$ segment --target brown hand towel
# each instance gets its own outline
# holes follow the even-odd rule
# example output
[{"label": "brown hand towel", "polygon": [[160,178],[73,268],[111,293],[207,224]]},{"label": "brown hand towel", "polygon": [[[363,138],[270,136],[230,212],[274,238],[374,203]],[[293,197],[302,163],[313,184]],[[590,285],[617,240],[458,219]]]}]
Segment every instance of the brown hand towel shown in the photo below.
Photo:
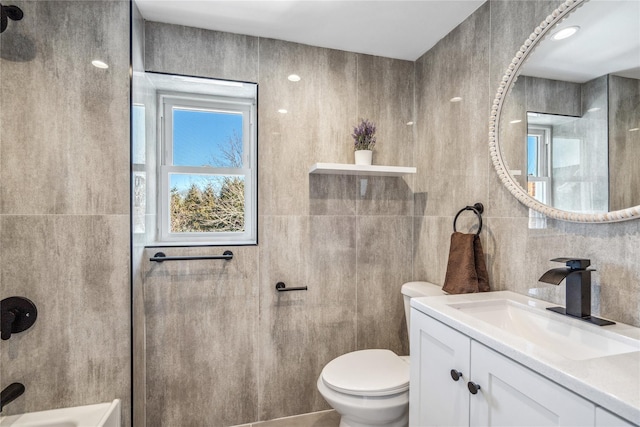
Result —
[{"label": "brown hand towel", "polygon": [[485,262],[484,255],[480,239],[477,235],[454,232],[451,237],[451,243],[446,275],[443,290],[451,294],[484,292],[489,291],[488,275]]}]

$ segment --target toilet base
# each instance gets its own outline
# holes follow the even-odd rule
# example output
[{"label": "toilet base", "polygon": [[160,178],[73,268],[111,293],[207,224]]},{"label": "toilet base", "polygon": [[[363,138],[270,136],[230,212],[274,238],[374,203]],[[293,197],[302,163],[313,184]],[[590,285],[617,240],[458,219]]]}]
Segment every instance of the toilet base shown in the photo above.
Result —
[{"label": "toilet base", "polygon": [[317,382],[317,386],[320,393],[331,407],[341,416],[340,427],[407,427],[409,414],[409,395],[408,391],[385,397],[358,397],[337,392],[327,387],[320,376]]}]

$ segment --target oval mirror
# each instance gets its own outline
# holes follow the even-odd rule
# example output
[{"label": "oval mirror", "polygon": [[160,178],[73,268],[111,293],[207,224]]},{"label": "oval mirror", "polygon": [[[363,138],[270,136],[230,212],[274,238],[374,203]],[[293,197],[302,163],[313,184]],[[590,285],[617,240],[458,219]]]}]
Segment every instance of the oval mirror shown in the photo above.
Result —
[{"label": "oval mirror", "polygon": [[505,72],[492,107],[490,123],[490,153],[495,168],[502,182],[521,203],[551,218],[575,222],[614,222],[640,217],[640,76],[640,1],[567,0],[542,22],[526,40]]}]

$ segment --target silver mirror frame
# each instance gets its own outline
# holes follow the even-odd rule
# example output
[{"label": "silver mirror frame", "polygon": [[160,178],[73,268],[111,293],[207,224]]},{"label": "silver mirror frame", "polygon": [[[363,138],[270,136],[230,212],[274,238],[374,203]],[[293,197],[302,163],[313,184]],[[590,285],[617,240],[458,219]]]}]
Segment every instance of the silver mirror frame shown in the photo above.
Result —
[{"label": "silver mirror frame", "polygon": [[514,179],[509,172],[506,166],[500,149],[499,134],[502,108],[507,95],[516,81],[519,70],[527,58],[547,33],[551,30],[568,14],[589,0],[567,0],[556,9],[543,21],[525,41],[509,65],[504,74],[491,108],[489,131],[489,147],[491,159],[500,180],[516,199],[529,208],[539,212],[548,217],[569,222],[590,223],[608,223],[640,218],[640,205],[622,210],[596,214],[584,214],[559,210],[541,203],[529,195]]}]

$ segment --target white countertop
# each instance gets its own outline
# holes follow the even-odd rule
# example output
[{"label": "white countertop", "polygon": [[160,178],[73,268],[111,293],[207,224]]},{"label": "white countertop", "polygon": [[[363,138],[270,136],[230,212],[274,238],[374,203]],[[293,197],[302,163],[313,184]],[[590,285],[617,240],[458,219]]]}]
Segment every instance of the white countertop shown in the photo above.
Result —
[{"label": "white countertop", "polygon": [[[449,305],[456,303],[503,299],[507,298],[528,306],[546,316],[558,316],[575,327],[583,329],[588,328],[592,331],[618,335],[625,339],[640,340],[640,328],[620,323],[613,325],[601,327],[549,311],[545,308],[557,305],[508,291],[412,298],[411,303],[412,307],[480,342],[602,407],[640,426],[640,341],[638,351],[584,360],[571,360],[561,356],[540,345],[535,345],[522,338],[476,318]],[[635,341],[627,340],[635,346]]]}]

